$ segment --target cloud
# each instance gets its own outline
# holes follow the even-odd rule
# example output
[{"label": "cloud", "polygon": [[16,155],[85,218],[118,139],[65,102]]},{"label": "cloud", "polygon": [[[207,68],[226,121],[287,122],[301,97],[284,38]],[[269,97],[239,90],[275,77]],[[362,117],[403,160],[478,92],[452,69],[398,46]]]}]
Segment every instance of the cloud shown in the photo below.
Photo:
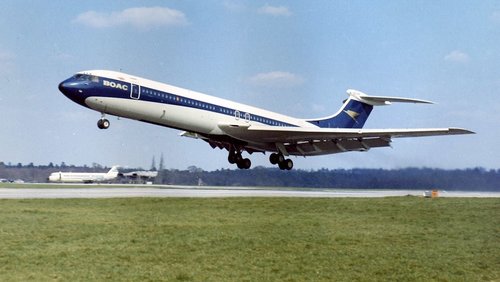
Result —
[{"label": "cloud", "polygon": [[88,11],[78,15],[74,22],[89,26],[95,28],[105,28],[121,26],[132,26],[141,29],[147,29],[159,27],[183,26],[188,23],[185,14],[180,11],[164,7],[136,7],[134,8],[130,8],[120,11],[116,11],[109,13],[104,13],[93,11]]},{"label": "cloud", "polygon": [[258,9],[258,13],[261,14],[269,15],[274,16],[291,16],[292,14],[292,12],[285,6],[271,6],[267,4]]},{"label": "cloud", "polygon": [[272,71],[274,72],[260,73],[248,78],[247,81],[251,84],[255,86],[270,87],[280,87],[278,88],[294,87],[300,85],[304,83],[304,79],[298,75],[289,72],[277,71]]},{"label": "cloud", "polygon": [[465,63],[469,61],[469,55],[463,52],[458,50],[454,50],[445,56],[444,59],[446,61],[460,63]]}]

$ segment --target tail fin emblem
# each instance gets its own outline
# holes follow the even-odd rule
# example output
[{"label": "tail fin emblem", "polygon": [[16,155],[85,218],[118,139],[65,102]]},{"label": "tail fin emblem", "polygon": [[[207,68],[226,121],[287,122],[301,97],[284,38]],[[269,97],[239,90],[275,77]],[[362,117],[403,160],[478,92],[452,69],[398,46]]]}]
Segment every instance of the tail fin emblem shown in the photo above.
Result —
[{"label": "tail fin emblem", "polygon": [[344,110],[343,112],[347,114],[350,117],[357,123],[358,123],[356,119],[360,114],[354,111],[350,110]]}]

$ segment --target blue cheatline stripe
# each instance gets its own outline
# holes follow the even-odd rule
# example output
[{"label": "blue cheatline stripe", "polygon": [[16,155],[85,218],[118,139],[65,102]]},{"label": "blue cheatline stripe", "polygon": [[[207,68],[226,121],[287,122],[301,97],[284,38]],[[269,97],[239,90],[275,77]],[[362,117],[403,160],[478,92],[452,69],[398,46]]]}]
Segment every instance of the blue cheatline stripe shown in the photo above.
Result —
[{"label": "blue cheatline stripe", "polygon": [[[249,119],[247,120],[258,122],[272,126],[297,127],[296,125],[273,119],[267,118],[262,116],[244,112],[210,103],[204,102],[199,100],[188,98],[175,94],[138,85],[140,86],[140,96],[139,100],[185,107],[198,109],[234,117],[239,114],[242,120]],[[130,89],[127,94],[124,98],[124,90],[112,89],[105,87],[100,84],[98,93],[103,96],[108,96],[112,97],[128,99],[132,99],[130,96]],[[106,78],[106,80],[123,84],[123,81]],[[129,89],[132,86],[127,82]]]}]

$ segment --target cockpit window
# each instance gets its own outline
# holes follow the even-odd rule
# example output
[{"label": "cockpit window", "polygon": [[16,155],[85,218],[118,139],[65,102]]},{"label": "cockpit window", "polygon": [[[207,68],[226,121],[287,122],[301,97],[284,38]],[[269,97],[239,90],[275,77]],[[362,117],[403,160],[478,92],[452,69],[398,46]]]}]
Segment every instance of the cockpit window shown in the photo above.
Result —
[{"label": "cockpit window", "polygon": [[73,77],[78,81],[84,81],[99,82],[99,80],[98,76],[85,74],[77,74]]},{"label": "cockpit window", "polygon": [[74,78],[77,80],[81,81],[86,80],[86,76],[88,75],[82,74],[77,74],[73,76],[75,77]]}]

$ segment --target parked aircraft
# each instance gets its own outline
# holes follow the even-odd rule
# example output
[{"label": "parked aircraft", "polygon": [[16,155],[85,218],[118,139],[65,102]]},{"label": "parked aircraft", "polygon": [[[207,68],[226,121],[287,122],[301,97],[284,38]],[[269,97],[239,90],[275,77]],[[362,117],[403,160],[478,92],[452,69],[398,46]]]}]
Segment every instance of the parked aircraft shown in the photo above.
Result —
[{"label": "parked aircraft", "polygon": [[144,179],[149,179],[157,177],[158,173],[158,171],[134,171],[126,173],[121,173],[117,176],[130,178],[137,179],[137,178]]},{"label": "parked aircraft", "polygon": [[48,179],[50,182],[73,183],[94,183],[111,181],[115,179],[118,175],[118,166],[114,166],[106,173],[94,173],[72,172],[57,172],[51,173]]},{"label": "parked aircraft", "polygon": [[118,176],[120,182],[123,183],[127,183],[125,182],[138,184],[140,183],[147,184],[152,184],[155,179],[158,175],[158,171],[130,171],[132,172],[119,173]]},{"label": "parked aircraft", "polygon": [[183,130],[182,136],[204,140],[213,148],[225,149],[229,152],[228,161],[242,169],[250,169],[251,161],[241,155],[245,151],[250,154],[257,152],[271,152],[269,159],[272,164],[277,164],[280,168],[290,170],[294,163],[287,156],[311,156],[354,151],[366,151],[372,148],[390,146],[392,138],[462,134],[474,133],[463,128],[387,129],[362,129],[374,106],[388,105],[394,102],[417,103],[433,103],[423,100],[393,97],[370,96],[355,90],[347,90],[348,97],[338,112],[328,117],[312,119],[299,119],[258,108],[123,73],[104,70],[81,71],[59,84],[59,90],[70,99],[81,105],[101,113],[97,126],[101,129],[109,128],[110,122],[104,116],[108,114],[177,129]]}]

